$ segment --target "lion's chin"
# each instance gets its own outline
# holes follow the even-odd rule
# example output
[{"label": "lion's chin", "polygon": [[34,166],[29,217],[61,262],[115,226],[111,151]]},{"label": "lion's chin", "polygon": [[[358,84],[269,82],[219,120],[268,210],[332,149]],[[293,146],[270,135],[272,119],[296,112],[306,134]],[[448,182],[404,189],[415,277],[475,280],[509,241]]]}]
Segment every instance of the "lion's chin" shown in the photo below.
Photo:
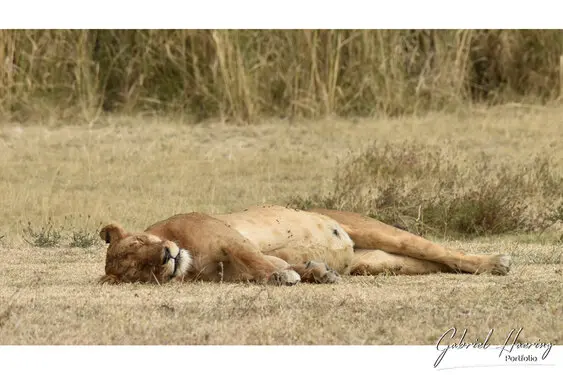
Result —
[{"label": "lion's chin", "polygon": [[180,251],[177,257],[177,263],[173,271],[170,276],[170,280],[177,280],[183,278],[191,268],[192,264],[192,257],[189,251],[184,249],[180,249]]}]

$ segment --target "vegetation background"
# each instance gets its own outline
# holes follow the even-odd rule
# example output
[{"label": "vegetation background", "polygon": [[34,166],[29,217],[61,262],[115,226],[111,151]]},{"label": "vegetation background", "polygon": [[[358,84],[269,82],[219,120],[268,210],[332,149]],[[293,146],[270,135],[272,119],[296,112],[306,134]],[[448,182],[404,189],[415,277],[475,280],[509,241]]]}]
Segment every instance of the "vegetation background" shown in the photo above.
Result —
[{"label": "vegetation background", "polygon": [[563,33],[559,30],[2,30],[0,35],[0,115],[6,120],[22,120],[39,117],[92,119],[104,111],[124,113],[154,112],[187,116],[196,121],[215,119],[254,122],[264,118],[322,118],[328,115],[345,116],[393,115],[452,109],[470,103],[496,104],[517,101],[545,102],[557,98],[560,93],[559,60],[563,52]]}]

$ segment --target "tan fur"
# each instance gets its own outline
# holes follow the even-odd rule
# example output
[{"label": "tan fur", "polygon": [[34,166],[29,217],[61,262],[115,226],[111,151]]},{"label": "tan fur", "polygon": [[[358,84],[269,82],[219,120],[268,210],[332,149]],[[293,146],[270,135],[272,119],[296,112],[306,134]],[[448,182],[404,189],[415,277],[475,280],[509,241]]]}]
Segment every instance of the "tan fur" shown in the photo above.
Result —
[{"label": "tan fur", "polygon": [[276,206],[261,206],[230,214],[212,215],[193,213],[176,215],[152,225],[142,233],[129,233],[115,223],[101,229],[100,237],[109,243],[106,260],[106,274],[100,281],[110,283],[142,281],[161,283],[173,280],[239,281],[267,281],[277,284],[294,284],[299,281],[330,283],[340,280],[339,274],[374,274],[385,272],[400,274],[417,274],[458,271],[475,273],[486,272],[506,274],[510,266],[510,257],[495,255],[468,255],[456,250],[448,249],[417,236],[355,213],[320,209],[308,212]]},{"label": "tan fur", "polygon": [[296,264],[306,262],[310,260],[321,260],[329,266],[341,273],[346,273],[353,258],[353,242],[341,226],[334,220],[326,216],[311,212],[296,210],[278,206],[262,206],[250,208],[241,212],[213,216],[225,223],[231,228],[236,230],[254,244],[262,253],[280,258],[291,264]]},{"label": "tan fur", "polygon": [[[482,255],[466,254],[462,251],[446,248],[423,238],[368,217],[355,213],[323,209],[315,209],[314,211],[333,218],[339,222],[354,241],[356,249],[379,249],[389,253],[406,256],[411,258],[439,263],[447,266],[452,270],[471,273],[479,273],[488,272],[505,275],[510,269],[510,257],[506,255]],[[424,264],[428,264],[428,272],[434,272],[434,266],[430,263],[419,262],[419,266],[425,268]]]}]

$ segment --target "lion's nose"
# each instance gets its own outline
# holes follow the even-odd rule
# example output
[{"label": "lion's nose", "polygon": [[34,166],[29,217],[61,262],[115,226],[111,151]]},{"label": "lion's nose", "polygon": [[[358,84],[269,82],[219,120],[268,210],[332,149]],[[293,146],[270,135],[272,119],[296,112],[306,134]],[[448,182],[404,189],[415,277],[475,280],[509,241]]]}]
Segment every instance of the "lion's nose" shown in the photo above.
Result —
[{"label": "lion's nose", "polygon": [[165,246],[164,249],[163,265],[167,263],[172,257],[170,250],[171,249],[167,246]]},{"label": "lion's nose", "polygon": [[178,247],[177,244],[171,241],[165,241],[163,244],[165,248],[167,248],[172,258],[176,258],[180,252]]}]

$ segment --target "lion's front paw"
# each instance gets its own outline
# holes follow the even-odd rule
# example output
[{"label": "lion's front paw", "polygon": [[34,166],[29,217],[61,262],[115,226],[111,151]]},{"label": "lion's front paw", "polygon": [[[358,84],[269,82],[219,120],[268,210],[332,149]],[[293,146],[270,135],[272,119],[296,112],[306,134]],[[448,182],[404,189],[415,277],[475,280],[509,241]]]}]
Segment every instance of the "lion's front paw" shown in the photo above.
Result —
[{"label": "lion's front paw", "polygon": [[319,283],[336,283],[341,280],[340,275],[334,270],[329,267],[326,263],[322,262],[312,261],[307,262],[305,267],[309,274],[313,277],[313,281]]},{"label": "lion's front paw", "polygon": [[268,282],[275,285],[287,285],[289,286],[297,284],[301,279],[300,275],[296,271],[289,269],[277,271],[272,274]]}]

